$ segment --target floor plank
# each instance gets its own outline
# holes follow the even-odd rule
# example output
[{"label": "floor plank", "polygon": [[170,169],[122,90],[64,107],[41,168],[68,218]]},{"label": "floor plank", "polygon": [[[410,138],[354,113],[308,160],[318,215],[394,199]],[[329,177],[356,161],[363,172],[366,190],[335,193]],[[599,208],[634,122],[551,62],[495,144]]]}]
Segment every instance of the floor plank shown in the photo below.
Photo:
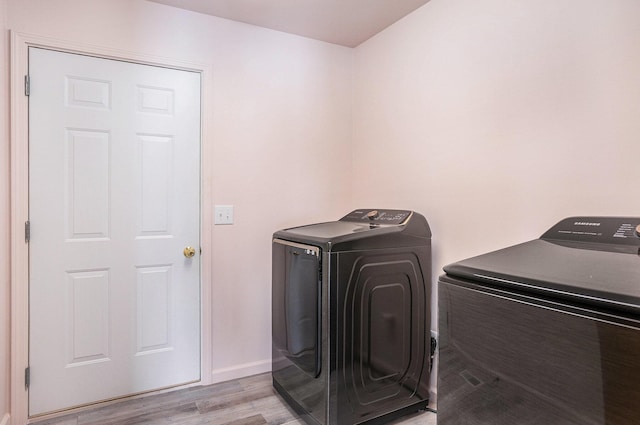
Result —
[{"label": "floor plank", "polygon": [[[136,425],[140,424],[203,425],[305,425],[273,389],[270,372],[236,380],[208,386],[193,387],[176,391],[127,400],[55,418],[30,422],[34,425]],[[436,425],[436,414],[429,412],[420,412],[394,421],[389,425]]]}]

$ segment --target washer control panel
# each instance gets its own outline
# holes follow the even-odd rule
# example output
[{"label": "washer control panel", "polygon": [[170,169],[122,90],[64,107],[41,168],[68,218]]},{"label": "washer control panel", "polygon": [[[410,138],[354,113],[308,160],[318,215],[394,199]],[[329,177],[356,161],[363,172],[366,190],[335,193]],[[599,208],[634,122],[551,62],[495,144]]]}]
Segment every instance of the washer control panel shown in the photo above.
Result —
[{"label": "washer control panel", "polygon": [[612,244],[625,245],[640,246],[640,217],[571,217],[561,221],[544,234],[540,239],[549,239]]},{"label": "washer control panel", "polygon": [[344,221],[375,224],[398,225],[406,224],[413,211],[403,210],[377,209],[359,209],[353,211],[339,220]]}]

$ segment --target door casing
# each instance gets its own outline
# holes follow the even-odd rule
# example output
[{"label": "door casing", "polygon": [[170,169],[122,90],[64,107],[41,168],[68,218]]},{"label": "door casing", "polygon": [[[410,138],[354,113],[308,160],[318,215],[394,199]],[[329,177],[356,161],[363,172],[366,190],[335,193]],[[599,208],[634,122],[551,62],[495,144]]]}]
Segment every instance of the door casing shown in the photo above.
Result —
[{"label": "door casing", "polygon": [[[11,347],[10,408],[12,424],[26,424],[28,420],[28,389],[25,384],[25,371],[28,366],[29,354],[28,338],[29,302],[29,252],[25,237],[25,223],[28,219],[28,143],[28,98],[25,91],[25,77],[28,73],[28,47],[38,47],[70,53],[76,53],[104,58],[192,71],[201,73],[201,116],[207,117],[208,79],[211,74],[211,66],[206,64],[179,61],[171,58],[144,55],[136,52],[116,50],[11,31],[11,102],[10,106],[11,186],[10,248],[11,256]],[[202,119],[201,126],[201,247],[203,254],[201,262],[201,380],[198,384],[210,384],[212,380],[211,297],[213,211],[212,206],[212,172],[211,161],[203,160],[212,157],[212,147],[208,137],[207,120]]]}]

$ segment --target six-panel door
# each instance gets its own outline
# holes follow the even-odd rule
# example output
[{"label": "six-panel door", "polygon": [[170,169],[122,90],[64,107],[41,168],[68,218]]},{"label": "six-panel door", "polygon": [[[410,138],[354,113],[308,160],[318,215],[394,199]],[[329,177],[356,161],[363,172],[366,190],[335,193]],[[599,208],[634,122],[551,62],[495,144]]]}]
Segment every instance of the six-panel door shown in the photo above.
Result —
[{"label": "six-panel door", "polygon": [[29,102],[30,159],[29,215],[32,231],[30,246],[30,352],[31,386],[29,392],[29,412],[31,416],[99,401],[200,380],[200,253],[189,259],[182,254],[186,246],[199,247],[200,217],[200,74],[40,49],[29,48],[31,91]]}]

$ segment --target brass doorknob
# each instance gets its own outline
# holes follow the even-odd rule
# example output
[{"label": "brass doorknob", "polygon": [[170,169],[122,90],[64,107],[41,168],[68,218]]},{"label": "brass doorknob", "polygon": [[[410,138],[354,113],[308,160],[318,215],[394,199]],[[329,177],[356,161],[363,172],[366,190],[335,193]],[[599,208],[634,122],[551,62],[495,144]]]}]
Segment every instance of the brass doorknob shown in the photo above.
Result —
[{"label": "brass doorknob", "polygon": [[184,248],[183,253],[185,257],[190,258],[194,257],[196,252],[195,248],[191,247],[192,246],[188,246]]}]

